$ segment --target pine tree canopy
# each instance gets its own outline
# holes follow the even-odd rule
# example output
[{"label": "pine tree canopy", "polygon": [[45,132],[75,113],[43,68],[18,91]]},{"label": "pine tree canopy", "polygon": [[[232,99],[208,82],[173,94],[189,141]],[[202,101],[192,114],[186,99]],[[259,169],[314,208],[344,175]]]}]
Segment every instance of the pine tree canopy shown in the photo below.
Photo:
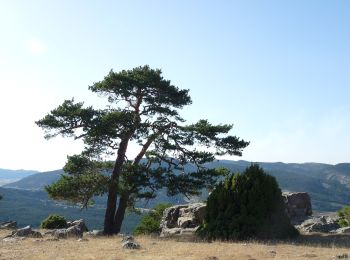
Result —
[{"label": "pine tree canopy", "polygon": [[[111,204],[116,204],[118,193],[120,197],[119,205],[132,205],[139,198],[154,198],[157,190],[166,188],[169,195],[181,193],[188,195],[198,194],[200,189],[214,185],[221,172],[214,169],[206,169],[205,164],[214,160],[216,156],[229,155],[241,155],[243,150],[249,143],[229,133],[232,128],[232,124],[212,124],[206,120],[201,119],[197,123],[187,124],[178,111],[192,103],[188,90],[181,90],[162,77],[162,72],[158,69],[151,69],[148,65],[132,69],[115,72],[111,71],[102,81],[94,83],[88,89],[106,99],[106,107],[102,109],[96,109],[91,106],[85,106],[83,102],[77,102],[73,99],[65,101],[36,123],[45,130],[45,138],[51,138],[59,135],[83,140],[85,147],[80,155],[69,156],[64,169],[67,174],[54,184],[46,188],[52,198],[80,202],[86,207],[93,196],[100,195],[107,193],[109,196],[105,222],[108,214],[113,227],[112,216],[117,218],[116,207]],[[127,158],[127,151],[130,141],[139,144],[139,150],[135,158]],[[115,155],[115,161],[111,162],[106,160],[111,155]]]}]

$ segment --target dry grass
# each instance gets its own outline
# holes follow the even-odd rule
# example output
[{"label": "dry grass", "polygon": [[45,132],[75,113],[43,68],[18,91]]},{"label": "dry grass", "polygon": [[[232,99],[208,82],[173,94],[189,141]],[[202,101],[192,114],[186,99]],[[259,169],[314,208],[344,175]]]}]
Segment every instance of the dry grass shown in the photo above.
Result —
[{"label": "dry grass", "polygon": [[[74,239],[54,241],[49,241],[46,237],[43,239],[28,238],[24,240],[15,242],[5,242],[1,240],[0,245],[0,259],[113,259],[140,259],[145,260],[150,259],[154,260],[159,259],[204,259],[208,260],[241,259],[304,259],[340,259],[336,256],[346,256],[347,253],[350,259],[350,236],[328,236],[315,235],[311,236],[304,236],[297,240],[290,242],[267,243],[251,242],[244,243],[240,242],[235,243],[215,242],[211,243],[201,242],[183,242],[172,240],[162,240],[158,238],[144,237],[137,237],[136,241],[140,243],[142,248],[138,250],[121,249],[121,236],[97,238],[89,238],[85,241],[80,242]],[[9,231],[0,230],[0,237],[2,238],[9,234]]]}]

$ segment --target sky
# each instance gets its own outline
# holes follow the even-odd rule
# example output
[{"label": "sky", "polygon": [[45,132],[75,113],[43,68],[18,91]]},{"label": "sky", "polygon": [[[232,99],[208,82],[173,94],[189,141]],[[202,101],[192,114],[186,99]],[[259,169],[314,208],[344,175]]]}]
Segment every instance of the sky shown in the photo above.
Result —
[{"label": "sky", "polygon": [[82,148],[81,142],[60,138],[45,140],[43,131],[33,123],[66,100],[74,97],[76,101],[83,101],[88,105],[103,105],[104,101],[88,91],[88,86],[102,79],[111,69],[117,71],[147,64],[154,68],[162,68],[163,76],[181,89],[189,89],[194,104],[182,110],[181,115],[190,123],[203,119],[216,123],[230,123],[235,125],[231,133],[251,142],[240,157],[225,157],[225,159],[273,162],[317,162],[333,164],[350,161],[350,72],[350,2],[345,0],[303,0],[229,1],[179,0],[175,1],[149,0],[110,1],[76,0],[47,1],[43,0],[12,0],[0,2],[0,168],[13,169],[28,169],[44,171],[62,168],[68,155],[79,153]]}]

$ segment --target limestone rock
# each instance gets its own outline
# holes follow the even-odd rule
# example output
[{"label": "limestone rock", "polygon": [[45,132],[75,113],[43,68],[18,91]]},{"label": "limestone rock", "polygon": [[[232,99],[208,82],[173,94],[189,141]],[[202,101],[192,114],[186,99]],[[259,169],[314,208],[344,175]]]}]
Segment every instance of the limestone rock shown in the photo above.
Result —
[{"label": "limestone rock", "polygon": [[299,230],[306,233],[315,232],[327,233],[334,232],[340,228],[337,217],[327,216],[319,216],[317,217],[313,217],[304,221],[300,225],[296,226]]},{"label": "limestone rock", "polygon": [[76,237],[80,238],[83,236],[83,232],[80,228],[79,226],[72,226],[66,229],[57,229],[53,234],[54,237],[59,239],[62,238],[67,238]]},{"label": "limestone rock", "polygon": [[122,246],[124,249],[140,249],[140,244],[137,243],[132,241],[127,241],[123,243]]},{"label": "limestone rock", "polygon": [[81,220],[69,221],[67,223],[68,228],[74,226],[78,226],[82,232],[87,232],[89,231],[83,219],[79,219]]},{"label": "limestone rock", "polygon": [[165,209],[163,215],[160,226],[161,228],[161,237],[177,236],[186,235],[193,235],[200,225],[204,219],[206,206],[204,203],[193,203],[195,204],[178,205]]},{"label": "limestone rock", "polygon": [[11,237],[26,237],[39,238],[43,238],[42,234],[40,232],[32,230],[30,226],[26,226],[26,227],[19,229],[16,230],[12,232]]},{"label": "limestone rock", "polygon": [[93,237],[104,236],[104,234],[103,230],[93,230],[88,232],[87,231],[87,235]]},{"label": "limestone rock", "polygon": [[134,241],[134,237],[130,235],[124,235],[122,239],[122,242],[128,242],[126,241],[133,242]]},{"label": "limestone rock", "polygon": [[12,232],[12,236],[14,237],[16,236],[21,237],[25,237],[30,235],[32,231],[31,227],[30,226],[26,226],[26,227],[19,229],[16,230]]},{"label": "limestone rock", "polygon": [[338,228],[337,231],[336,229],[334,233],[341,234],[349,234],[350,232],[350,227],[341,227],[343,228]]},{"label": "limestone rock", "polygon": [[0,225],[0,229],[15,229],[19,228],[17,226],[17,222],[15,221],[7,221],[9,222],[5,222]]},{"label": "limestone rock", "polygon": [[312,210],[310,197],[308,193],[306,192],[283,192],[282,196],[283,195],[286,208],[286,212],[292,221],[292,223],[294,219],[294,222],[299,220],[303,220],[312,215]]}]

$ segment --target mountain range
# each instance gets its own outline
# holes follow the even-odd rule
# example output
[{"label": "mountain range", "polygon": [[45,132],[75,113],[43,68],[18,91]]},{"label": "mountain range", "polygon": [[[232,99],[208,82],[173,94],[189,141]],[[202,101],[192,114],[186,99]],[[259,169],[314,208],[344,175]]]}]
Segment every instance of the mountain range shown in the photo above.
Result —
[{"label": "mountain range", "polygon": [[[85,218],[90,227],[95,228],[101,228],[105,206],[105,196],[95,198],[96,203],[89,210],[82,210],[73,205],[55,201],[49,199],[44,189],[45,186],[54,182],[63,174],[63,170],[57,170],[48,172],[38,173],[34,171],[29,171],[22,175],[15,174],[12,176],[19,176],[24,177],[19,180],[3,185],[0,189],[0,193],[4,197],[0,204],[0,222],[12,219],[16,220],[22,225],[30,224],[33,226],[38,226],[40,221],[52,213],[57,213],[65,216],[69,219]],[[267,172],[275,177],[280,186],[283,191],[305,191],[310,193],[313,210],[317,212],[331,211],[335,211],[346,205],[350,205],[350,163],[345,163],[333,165],[318,163],[270,163],[260,162],[259,165]],[[239,160],[241,161],[220,160],[207,164],[208,168],[224,167],[229,169],[233,172],[242,172],[251,162]],[[160,202],[169,202],[173,204],[186,203],[186,198],[180,195],[173,197],[168,197],[165,191],[160,191],[157,198],[148,203],[144,202],[139,202],[138,207],[149,208]],[[133,228],[141,217],[130,213],[127,217],[123,228],[124,232],[131,232]],[[1,173],[6,171],[0,169],[0,184],[4,175],[9,180],[10,170],[6,175]],[[204,192],[201,200],[205,199],[207,193]]]}]

